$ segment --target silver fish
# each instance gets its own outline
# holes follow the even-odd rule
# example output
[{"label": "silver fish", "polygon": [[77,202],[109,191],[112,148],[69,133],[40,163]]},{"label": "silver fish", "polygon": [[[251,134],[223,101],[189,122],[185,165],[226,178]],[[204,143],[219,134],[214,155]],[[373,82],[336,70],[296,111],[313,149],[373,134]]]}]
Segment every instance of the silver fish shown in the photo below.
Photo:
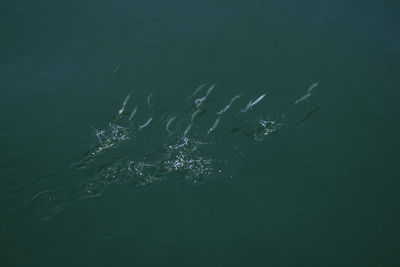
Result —
[{"label": "silver fish", "polygon": [[193,124],[192,123],[188,125],[184,132],[183,137],[186,137],[190,130]]},{"label": "silver fish", "polygon": [[250,109],[259,102],[267,95],[265,94],[262,95],[256,99],[256,100],[252,102]]},{"label": "silver fish", "polygon": [[236,99],[240,98],[241,94],[237,95],[231,99],[230,103],[227,105],[220,111],[215,114],[220,115],[221,115],[225,113],[230,107]]},{"label": "silver fish", "polygon": [[208,96],[213,90],[216,84],[213,84],[208,90],[206,93],[207,94],[203,97],[195,100],[195,105],[198,107],[206,100]]},{"label": "silver fish", "polygon": [[120,64],[119,64],[114,68],[113,72],[113,76],[115,76],[117,72],[120,67]]},{"label": "silver fish", "polygon": [[143,128],[147,127],[151,122],[153,118],[154,117],[150,117],[144,124],[139,126],[139,130],[141,130]]},{"label": "silver fish", "polygon": [[231,100],[229,104],[230,105],[232,105],[234,101],[235,101],[242,96],[240,95],[242,94],[237,94],[239,95],[234,96]]},{"label": "silver fish", "polygon": [[136,113],[138,108],[138,106],[136,106],[131,113],[129,117],[129,120],[132,120]]},{"label": "silver fish", "polygon": [[202,84],[199,86],[197,88],[191,95],[186,98],[186,100],[190,99],[192,98],[200,92],[206,85],[206,83]]},{"label": "silver fish", "polygon": [[306,94],[297,100],[296,99],[295,104],[297,104],[305,100],[311,96],[312,95],[308,93]]},{"label": "silver fish", "polygon": [[149,107],[150,109],[152,105],[151,103],[151,99],[154,93],[155,92],[151,92],[148,96],[147,99],[147,103]]},{"label": "silver fish", "polygon": [[211,133],[211,132],[215,130],[215,129],[218,125],[220,121],[220,118],[222,117],[219,116],[209,130],[208,129],[207,135]]},{"label": "silver fish", "polygon": [[192,114],[191,118],[191,122],[193,122],[193,121],[198,114],[202,111],[201,109],[198,109]]},{"label": "silver fish", "polygon": [[240,113],[245,113],[246,112],[251,108],[253,101],[251,100],[245,107],[245,108],[240,110]]},{"label": "silver fish", "polygon": [[128,94],[124,101],[122,106],[120,110],[118,111],[118,115],[121,116],[124,111],[127,104],[130,98],[131,94]]},{"label": "silver fish", "polygon": [[226,105],[223,109],[216,113],[217,115],[221,115],[225,113],[230,107],[230,105]]},{"label": "silver fish", "polygon": [[208,90],[205,96],[206,97],[212,92],[216,84],[213,84]]},{"label": "silver fish", "polygon": [[305,100],[311,96],[312,95],[311,92],[314,88],[318,86],[319,84],[318,82],[314,82],[308,89],[306,94],[297,100],[296,99],[295,104],[297,104]]},{"label": "silver fish", "polygon": [[171,131],[169,129],[172,123],[176,118],[178,116],[174,116],[172,117],[168,120],[168,121],[166,125],[166,131],[169,132]]},{"label": "silver fish", "polygon": [[308,88],[307,93],[309,93],[310,94],[313,89],[319,85],[319,82],[315,82]]}]

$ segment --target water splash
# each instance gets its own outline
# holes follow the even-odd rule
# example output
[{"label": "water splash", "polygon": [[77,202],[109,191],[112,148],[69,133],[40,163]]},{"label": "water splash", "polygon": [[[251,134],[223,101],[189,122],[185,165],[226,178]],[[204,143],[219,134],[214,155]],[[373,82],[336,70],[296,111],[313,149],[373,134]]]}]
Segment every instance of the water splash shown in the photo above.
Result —
[{"label": "water splash", "polygon": [[271,119],[262,119],[258,122],[259,126],[254,133],[254,139],[257,141],[261,141],[271,134],[276,133],[283,125],[283,124]]},{"label": "water splash", "polygon": [[[252,141],[262,141],[281,130],[285,123],[262,110],[261,100],[265,97],[264,93],[246,106],[244,111],[240,109],[245,103],[239,104],[235,112],[225,113],[234,101],[239,101],[240,94],[233,97],[229,104],[225,106],[220,115],[215,119],[215,112],[205,112],[213,109],[212,103],[205,101],[215,86],[214,83],[202,98],[196,99],[195,104],[190,108],[181,107],[182,111],[175,107],[174,111],[164,111],[160,116],[156,109],[152,109],[150,114],[137,114],[136,109],[126,118],[122,117],[109,122],[107,127],[99,130],[93,127],[96,142],[84,158],[71,165],[77,169],[92,169],[93,176],[84,178],[81,187],[86,193],[93,196],[101,196],[101,188],[113,184],[126,184],[134,187],[145,186],[157,182],[176,179],[193,182],[198,182],[207,177],[214,177],[233,173],[232,166],[235,166],[234,160],[239,157],[243,160],[244,154],[234,142],[239,139],[228,139],[229,133],[238,133]],[[260,103],[257,111],[265,114],[261,116],[255,112],[247,112],[251,106]],[[144,123],[141,125],[135,125],[128,119],[134,116],[139,116],[138,120]],[[143,102],[151,105],[152,92]],[[239,113],[247,113],[240,117],[232,115]],[[222,113],[224,118],[224,123],[220,125]],[[127,97],[122,107],[127,107]],[[114,150],[114,156],[106,156]],[[124,149],[128,150],[126,154],[121,154]],[[253,116],[260,116],[256,121]],[[151,123],[153,127],[146,127]],[[136,107],[141,103],[135,103]],[[229,147],[234,149],[228,151]],[[98,155],[103,155],[100,159]]]}]

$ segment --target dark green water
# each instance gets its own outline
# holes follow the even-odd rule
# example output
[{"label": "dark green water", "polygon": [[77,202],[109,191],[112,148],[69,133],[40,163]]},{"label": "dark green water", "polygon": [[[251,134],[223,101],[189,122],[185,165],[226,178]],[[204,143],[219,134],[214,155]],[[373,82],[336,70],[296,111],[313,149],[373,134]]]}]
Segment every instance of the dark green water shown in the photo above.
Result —
[{"label": "dark green water", "polygon": [[[399,266],[400,184],[398,176],[400,120],[399,112],[400,6],[396,1],[205,1],[63,1],[1,1],[0,6],[0,148],[0,266]],[[200,107],[202,111],[191,119],[196,109],[194,102],[204,96],[214,82],[215,87]],[[217,113],[237,94],[242,94],[219,119]],[[238,114],[249,102],[266,93],[265,97],[246,112]],[[314,82],[318,82],[310,97],[296,104]],[[202,82],[208,84],[195,97],[187,99]],[[120,117],[118,112],[128,94],[131,94]],[[131,121],[128,117],[136,105],[138,110]],[[148,126],[138,130],[149,118],[153,118]],[[192,122],[192,126],[184,138],[184,131]]]}]

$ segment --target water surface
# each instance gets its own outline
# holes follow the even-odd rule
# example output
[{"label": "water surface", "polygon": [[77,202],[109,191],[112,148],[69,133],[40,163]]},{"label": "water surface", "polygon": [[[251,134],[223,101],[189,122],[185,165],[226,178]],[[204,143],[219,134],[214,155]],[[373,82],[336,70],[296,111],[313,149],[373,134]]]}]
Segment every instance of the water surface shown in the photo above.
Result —
[{"label": "water surface", "polygon": [[[1,2],[0,121],[0,260],[1,266],[68,266],[73,265],[162,266],[228,266],[259,265],[284,266],[398,266],[399,183],[397,176],[399,120],[399,59],[400,53],[399,4],[393,1],[269,1],[169,1],[59,2]],[[296,103],[313,83],[318,83],[309,96]],[[217,114],[239,93],[239,98],[222,114]],[[214,83],[214,88],[204,101],[194,101],[202,98]],[[208,84],[192,97],[197,87],[204,83]],[[264,98],[246,108],[264,94]],[[136,105],[138,111],[129,119]]]}]

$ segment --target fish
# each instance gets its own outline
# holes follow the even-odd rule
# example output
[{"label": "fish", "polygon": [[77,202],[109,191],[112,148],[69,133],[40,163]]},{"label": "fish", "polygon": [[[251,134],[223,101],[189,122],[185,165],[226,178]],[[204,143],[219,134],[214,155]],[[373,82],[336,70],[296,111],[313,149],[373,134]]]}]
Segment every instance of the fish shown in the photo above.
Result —
[{"label": "fish", "polygon": [[208,129],[207,135],[211,133],[211,132],[215,130],[215,129],[218,125],[220,121],[221,117],[220,116],[218,117],[217,118],[214,123],[209,130]]},{"label": "fish", "polygon": [[306,94],[297,100],[296,99],[295,104],[297,104],[305,100],[311,96],[312,95],[308,93]]},{"label": "fish", "polygon": [[259,102],[267,95],[265,94],[264,94],[259,97],[254,101],[252,101],[250,108],[250,109]]},{"label": "fish", "polygon": [[130,98],[131,94],[128,94],[125,99],[121,108],[118,112],[118,116],[121,116],[124,111],[127,104]]},{"label": "fish", "polygon": [[240,110],[239,115],[241,113],[245,113],[246,112],[250,109],[251,109],[252,104],[253,100],[249,100],[251,101],[245,106],[245,108]]},{"label": "fish", "polygon": [[212,92],[216,84],[213,84],[208,90],[205,96],[206,97]]},{"label": "fish", "polygon": [[230,105],[232,105],[234,101],[235,101],[241,97],[241,94],[237,94],[239,95],[234,96],[231,100],[229,104]]},{"label": "fish", "polygon": [[201,113],[202,110],[201,109],[197,109],[192,115],[191,118],[191,122],[193,122],[194,118],[200,113]]},{"label": "fish", "polygon": [[225,113],[230,107],[230,105],[226,105],[223,109],[216,113],[217,115],[221,115]]},{"label": "fish", "polygon": [[301,125],[301,124],[312,116],[315,112],[319,110],[320,107],[318,106],[316,107],[315,107],[310,111],[301,119],[297,122],[297,125]]},{"label": "fish", "polygon": [[250,101],[245,107],[245,108],[240,110],[239,114],[241,113],[245,113],[253,108],[253,106],[260,102],[266,95],[267,94],[264,94],[260,96],[255,100],[250,100]]},{"label": "fish", "polygon": [[306,94],[297,100],[296,99],[295,104],[297,104],[305,100],[311,96],[312,95],[311,91],[320,84],[318,82],[314,82],[308,89]]},{"label": "fish", "polygon": [[154,92],[152,92],[148,95],[147,99],[147,103],[150,109],[152,107],[151,100],[151,99],[154,94]]},{"label": "fish", "polygon": [[154,117],[150,117],[145,123],[139,126],[139,130],[140,130],[148,126],[151,122],[153,118]]},{"label": "fish", "polygon": [[174,116],[172,117],[168,120],[168,121],[166,125],[166,131],[169,132],[171,131],[169,129],[172,123],[176,118],[178,116]]},{"label": "fish", "polygon": [[232,133],[240,133],[246,136],[251,136],[252,134],[253,133],[246,132],[246,131],[239,128],[233,128],[229,131]]},{"label": "fish", "polygon": [[188,125],[184,132],[183,137],[186,137],[190,130],[193,124],[192,123]]},{"label": "fish", "polygon": [[308,88],[307,93],[309,93],[310,94],[313,89],[319,85],[319,82],[315,82]]},{"label": "fish", "polygon": [[204,83],[199,86],[197,88],[191,95],[186,98],[186,100],[188,100],[192,98],[200,92],[206,85],[206,83]]},{"label": "fish", "polygon": [[130,98],[131,94],[128,94],[126,98],[124,100],[123,104],[125,107],[128,102]]},{"label": "fish", "polygon": [[129,120],[132,120],[136,113],[138,108],[138,106],[136,106],[131,113],[129,117]]},{"label": "fish", "polygon": [[231,100],[229,104],[225,106],[222,110],[216,113],[217,115],[221,115],[223,114],[230,108],[234,101],[238,99],[239,97],[240,99],[241,94],[234,96]]},{"label": "fish", "polygon": [[120,66],[120,64],[119,64],[114,68],[113,72],[113,76],[115,76],[117,71],[119,70]]},{"label": "fish", "polygon": [[198,107],[206,100],[208,96],[213,90],[216,84],[213,84],[208,90],[206,93],[207,94],[203,97],[195,100],[195,105]]}]

